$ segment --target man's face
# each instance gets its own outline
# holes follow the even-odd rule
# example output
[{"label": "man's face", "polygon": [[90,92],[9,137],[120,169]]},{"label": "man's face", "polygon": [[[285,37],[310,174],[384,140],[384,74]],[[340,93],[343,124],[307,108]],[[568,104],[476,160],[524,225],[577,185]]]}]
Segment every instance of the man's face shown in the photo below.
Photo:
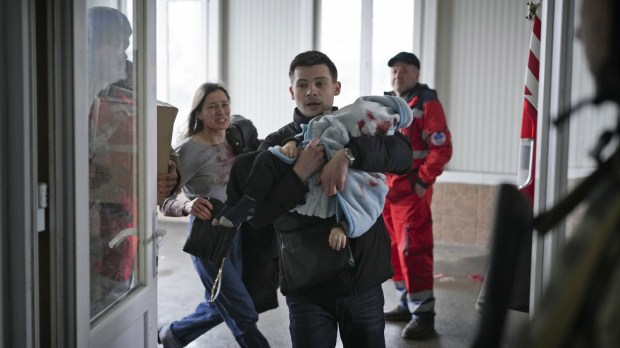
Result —
[{"label": "man's face", "polygon": [[602,74],[605,67],[609,63],[610,55],[612,9],[611,6],[611,0],[583,0],[581,8],[581,22],[580,27],[577,31],[577,37],[583,42],[586,56],[590,69],[596,79],[603,77]]},{"label": "man's face", "polygon": [[305,116],[311,118],[331,110],[334,101],[334,97],[340,93],[340,82],[332,80],[328,67],[324,64],[307,67],[303,66],[295,68],[291,87],[289,89],[292,97],[295,101],[298,109]]},{"label": "man's face", "polygon": [[396,95],[400,96],[407,91],[411,89],[418,83],[419,77],[419,71],[417,67],[413,65],[402,62],[395,62],[391,68],[391,80],[393,89]]},{"label": "man's face", "polygon": [[105,84],[112,83],[127,78],[126,65],[127,56],[126,51],[129,45],[129,38],[125,38],[125,37],[103,45],[95,51],[95,59],[93,68],[96,72],[96,78]]}]

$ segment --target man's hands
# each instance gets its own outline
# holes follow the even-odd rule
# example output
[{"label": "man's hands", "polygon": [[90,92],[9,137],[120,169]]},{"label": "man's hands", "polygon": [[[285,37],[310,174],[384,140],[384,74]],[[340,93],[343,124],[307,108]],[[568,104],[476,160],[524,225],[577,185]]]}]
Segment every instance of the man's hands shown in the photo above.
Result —
[{"label": "man's hands", "polygon": [[298,158],[295,163],[293,169],[300,179],[305,182],[311,175],[321,170],[325,164],[324,148],[319,142],[319,138],[315,138],[308,143],[299,153]]},{"label": "man's hands", "polygon": [[172,192],[177,185],[178,176],[177,175],[175,162],[169,159],[168,168],[168,173],[159,173],[157,176],[157,183],[158,193],[164,197],[170,196]]},{"label": "man's hands", "polygon": [[330,161],[325,164],[321,172],[317,185],[322,185],[324,193],[328,196],[332,196],[344,189],[344,187],[349,168],[349,160],[344,153],[344,149],[340,149],[334,153],[334,155]]},{"label": "man's hands", "polygon": [[328,196],[333,196],[338,192],[343,191],[349,168],[349,160],[344,153],[344,148],[335,152],[333,158],[328,162],[325,161],[324,150],[323,146],[319,143],[319,139],[315,138],[302,150],[299,152],[299,156],[293,168],[293,169],[299,177],[304,182],[313,174],[321,171],[316,183],[318,185],[322,185],[324,193]]}]

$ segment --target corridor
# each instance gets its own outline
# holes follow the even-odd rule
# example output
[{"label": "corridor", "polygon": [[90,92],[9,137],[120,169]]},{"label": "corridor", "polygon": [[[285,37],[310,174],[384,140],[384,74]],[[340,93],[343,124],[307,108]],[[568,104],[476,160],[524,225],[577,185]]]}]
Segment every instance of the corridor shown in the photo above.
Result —
[{"label": "corridor", "polygon": [[[482,282],[480,278],[486,268],[486,258],[487,249],[473,246],[461,245],[435,244],[435,289],[437,317],[435,321],[436,335],[426,340],[419,341],[405,340],[400,337],[400,332],[406,323],[386,323],[385,334],[386,346],[392,348],[410,347],[429,348],[458,348],[469,347],[477,329],[479,315],[474,308]],[[158,296],[159,325],[166,324],[192,312],[197,304],[203,299],[204,289],[192,265],[189,255],[181,250],[186,237],[187,218],[160,217],[159,227],[168,231],[168,238],[160,248]],[[258,326],[274,348],[284,348],[291,347],[288,325],[288,312],[284,298],[279,294],[279,308],[260,314]],[[215,348],[238,347],[230,331],[223,323],[199,338],[186,347],[195,348],[204,347]],[[526,313],[511,311],[508,316],[508,328],[505,337],[509,341],[523,321],[528,319]],[[396,305],[395,291],[391,281],[387,281],[383,286],[386,299],[386,309],[390,309]],[[337,347],[343,347],[339,341]]]}]

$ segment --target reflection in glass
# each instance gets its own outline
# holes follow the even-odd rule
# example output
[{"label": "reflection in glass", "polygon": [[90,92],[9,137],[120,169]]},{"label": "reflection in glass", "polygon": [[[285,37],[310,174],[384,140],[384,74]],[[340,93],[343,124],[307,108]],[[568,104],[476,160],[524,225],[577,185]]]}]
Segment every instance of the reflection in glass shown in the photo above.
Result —
[{"label": "reflection in glass", "polygon": [[89,208],[90,254],[90,311],[92,319],[122,297],[134,286],[134,276],[137,264],[137,193],[136,189],[137,139],[133,94],[133,65],[126,57],[132,31],[128,17],[117,9],[98,6],[88,8],[88,92],[92,102],[89,117]]}]

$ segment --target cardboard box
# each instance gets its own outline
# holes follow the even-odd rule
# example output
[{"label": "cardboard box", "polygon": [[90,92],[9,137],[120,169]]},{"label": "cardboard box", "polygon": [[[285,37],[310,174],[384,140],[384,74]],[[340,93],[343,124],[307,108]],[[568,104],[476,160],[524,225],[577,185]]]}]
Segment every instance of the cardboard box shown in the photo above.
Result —
[{"label": "cardboard box", "polygon": [[[177,108],[169,104],[158,101],[157,108],[157,173],[168,173],[168,162],[170,158],[171,150],[171,143],[174,123],[178,112]],[[157,194],[157,204],[161,205],[164,199],[161,195]]]}]

